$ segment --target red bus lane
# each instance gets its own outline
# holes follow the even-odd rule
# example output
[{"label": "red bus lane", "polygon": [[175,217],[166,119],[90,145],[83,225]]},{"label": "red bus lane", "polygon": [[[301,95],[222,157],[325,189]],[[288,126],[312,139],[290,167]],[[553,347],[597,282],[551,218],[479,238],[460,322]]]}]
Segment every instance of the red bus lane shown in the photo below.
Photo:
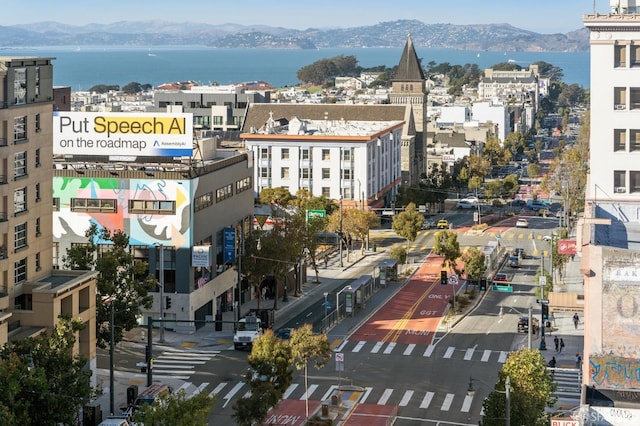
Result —
[{"label": "red bus lane", "polygon": [[451,285],[440,285],[440,272],[442,268],[442,257],[430,255],[410,280],[402,289],[349,337],[350,341],[374,341],[379,342],[424,345],[428,345],[432,343],[439,324],[454,290]]}]

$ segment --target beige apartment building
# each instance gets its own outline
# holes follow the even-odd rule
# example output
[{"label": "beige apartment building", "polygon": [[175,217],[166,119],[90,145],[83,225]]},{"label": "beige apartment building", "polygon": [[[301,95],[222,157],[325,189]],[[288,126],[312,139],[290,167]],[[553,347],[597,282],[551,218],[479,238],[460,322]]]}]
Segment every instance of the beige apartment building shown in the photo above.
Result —
[{"label": "beige apartment building", "polygon": [[52,262],[52,179],[53,173],[52,116],[54,101],[52,58],[32,57],[0,57],[0,346],[10,340],[33,336],[55,325],[60,314],[79,319],[86,325],[77,337],[76,352],[95,364],[95,272],[53,270]]}]

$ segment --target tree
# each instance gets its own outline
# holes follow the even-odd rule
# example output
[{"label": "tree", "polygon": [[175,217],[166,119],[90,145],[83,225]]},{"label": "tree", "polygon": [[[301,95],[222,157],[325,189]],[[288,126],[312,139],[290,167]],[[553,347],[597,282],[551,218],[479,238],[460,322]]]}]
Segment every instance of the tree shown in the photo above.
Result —
[{"label": "tree", "polygon": [[260,192],[259,197],[260,203],[265,204],[275,204],[281,207],[287,207],[294,198],[291,194],[288,189],[281,187],[276,188],[263,188]]},{"label": "tree", "polygon": [[107,93],[111,91],[119,91],[121,86],[117,85],[112,85],[98,84],[100,85],[95,85],[90,88],[89,91],[91,93],[95,93],[102,94]]},{"label": "tree", "polygon": [[443,230],[436,233],[434,238],[433,251],[436,254],[444,257],[442,266],[454,271],[460,276],[461,271],[457,267],[457,259],[461,256],[461,252],[459,244],[457,240],[457,234],[453,232],[445,230]]},{"label": "tree", "polygon": [[205,392],[199,393],[191,397],[187,397],[185,392],[182,388],[177,393],[171,394],[160,395],[154,400],[153,404],[144,404],[141,409],[134,414],[133,420],[147,426],[160,426],[170,424],[178,424],[186,426],[207,426],[207,417],[213,407],[216,400],[215,396],[210,396]]},{"label": "tree", "polygon": [[543,426],[549,424],[549,418],[545,410],[545,406],[551,406],[556,402],[552,395],[555,390],[552,376],[546,369],[545,361],[541,353],[537,350],[523,348],[509,354],[499,374],[499,379],[495,386],[495,390],[490,393],[483,403],[484,417],[481,423],[483,426],[504,425],[506,414],[506,406],[505,381],[508,376],[510,380],[510,414],[511,424],[518,425]]},{"label": "tree", "polygon": [[233,406],[234,412],[233,416],[240,426],[249,426],[262,423],[271,408],[277,406],[284,392],[289,386],[293,379],[293,371],[291,367],[293,361],[290,343],[276,338],[272,330],[268,330],[253,342],[251,354],[247,357],[250,368],[245,377],[249,385],[251,392],[249,396],[240,398]]},{"label": "tree", "polygon": [[327,59],[321,59],[309,65],[303,67],[297,71],[297,78],[303,82],[321,85],[338,76],[358,76],[363,69],[357,65],[357,59],[353,56],[348,56],[340,55],[335,57]]},{"label": "tree", "polygon": [[77,414],[80,408],[95,396],[95,392],[90,385],[91,370],[86,368],[87,360],[78,355],[73,355],[73,350],[76,340],[76,335],[83,327],[80,321],[60,318],[56,326],[38,336],[14,341],[5,344],[0,351],[0,424],[8,426],[29,425],[78,424]]},{"label": "tree", "polygon": [[498,165],[505,165],[512,159],[511,154],[509,150],[501,148],[500,141],[497,137],[487,137],[485,145],[483,149],[483,155],[484,159],[488,161],[491,166]]},{"label": "tree", "polygon": [[[331,357],[332,351],[326,334],[314,334],[310,324],[306,324],[292,331],[289,343],[293,363],[295,368],[299,370],[304,369],[305,383],[305,395],[307,394],[308,388],[308,364],[312,362],[316,369],[322,368]],[[306,414],[308,418],[308,398],[306,398]]]},{"label": "tree", "polygon": [[553,65],[544,61],[538,61],[531,64],[538,66],[538,70],[540,74],[540,76],[544,78],[548,78],[552,81],[558,82],[562,80],[564,76],[562,68]]},{"label": "tree", "polygon": [[131,82],[122,87],[121,91],[127,94],[135,94],[140,93],[143,91],[142,86],[140,83],[136,82]]},{"label": "tree", "polygon": [[510,151],[511,158],[515,158],[519,155],[523,153],[526,146],[525,139],[524,135],[519,132],[510,132],[506,137],[503,144],[503,149]]},{"label": "tree", "polygon": [[407,259],[407,250],[405,246],[403,245],[397,244],[393,246],[392,246],[390,250],[390,258],[397,260],[397,262],[401,264],[405,264]]},{"label": "tree", "polygon": [[394,216],[392,224],[392,229],[400,236],[411,242],[415,241],[418,232],[422,227],[424,217],[417,209],[415,203],[409,203],[406,207],[404,211]]},{"label": "tree", "polygon": [[346,227],[354,238],[361,241],[361,253],[364,254],[365,246],[365,242],[371,228],[379,224],[379,219],[375,212],[371,210],[353,209],[349,209],[345,211],[345,214],[343,220],[343,227]]},{"label": "tree", "polygon": [[[99,229],[93,222],[85,234],[88,239],[87,245],[74,247],[67,250],[67,255],[63,257],[64,266],[71,269],[95,270],[99,272],[97,279],[96,310],[96,318],[97,328],[96,337],[98,346],[104,348],[108,345],[110,338],[110,304],[113,304],[115,325],[114,330],[114,339],[116,343],[122,340],[124,332],[138,326],[138,319],[142,308],[148,309],[152,307],[153,296],[149,294],[157,284],[157,280],[148,273],[148,263],[134,259],[129,250],[129,238],[122,230],[111,231],[106,228]],[[99,248],[102,248],[98,257]]]},{"label": "tree", "polygon": [[485,255],[479,248],[475,247],[467,247],[462,254],[461,258],[464,263],[464,268],[466,273],[468,277],[472,279],[477,280],[485,276],[486,270],[485,259]]}]

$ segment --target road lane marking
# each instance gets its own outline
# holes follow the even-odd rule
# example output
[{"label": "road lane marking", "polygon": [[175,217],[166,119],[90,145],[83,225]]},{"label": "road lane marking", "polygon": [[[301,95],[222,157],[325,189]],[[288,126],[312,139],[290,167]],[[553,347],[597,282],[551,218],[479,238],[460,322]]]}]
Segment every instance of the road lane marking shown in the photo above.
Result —
[{"label": "road lane marking", "polygon": [[223,408],[225,408],[230,401],[240,389],[244,386],[245,382],[239,382],[224,396],[223,400],[224,399],[227,401],[223,404]]},{"label": "road lane marking", "polygon": [[409,344],[405,350],[403,354],[403,355],[408,356],[406,355],[411,355],[411,354],[414,349],[416,345],[417,344]]},{"label": "road lane marking", "polygon": [[351,351],[355,353],[359,352],[366,343],[366,341],[360,341],[354,348],[354,349]]},{"label": "road lane marking", "polygon": [[393,389],[387,388],[383,393],[379,400],[378,399],[377,405],[386,405],[387,402],[393,392]]},{"label": "road lane marking", "polygon": [[443,358],[451,358],[455,350],[455,347],[448,347],[447,350],[444,355]]},{"label": "road lane marking", "polygon": [[441,407],[441,411],[448,411],[450,408],[453,401],[454,395],[455,394],[449,393],[448,392],[445,398]]},{"label": "road lane marking", "polygon": [[314,384],[312,385],[310,385],[307,391],[303,395],[300,399],[301,400],[308,400],[318,387],[320,385]]},{"label": "road lane marking", "polygon": [[407,406],[411,399],[414,393],[414,391],[412,390],[408,390],[407,392],[406,390],[399,404],[399,406]]},{"label": "road lane marking", "polygon": [[372,387],[365,387],[365,391],[360,400],[359,403],[365,403],[365,402],[369,396],[372,391]]},{"label": "road lane marking", "polygon": [[430,357],[432,354],[435,348],[435,345],[431,344],[430,344],[425,351],[423,355],[423,356],[428,357]]},{"label": "road lane marking", "polygon": [[470,408],[473,398],[473,396],[467,395],[466,394],[461,410],[463,412],[469,412]]},{"label": "road lane marking", "polygon": [[283,399],[288,399],[289,397],[295,390],[298,386],[299,385],[294,383],[289,386],[283,395]]},{"label": "road lane marking", "polygon": [[214,396],[220,393],[220,391],[229,383],[225,382],[221,382],[210,392],[209,396]]},{"label": "road lane marking", "polygon": [[475,350],[475,348],[468,348],[465,353],[464,360],[471,360]]},{"label": "road lane marking", "polygon": [[428,408],[434,395],[434,392],[427,392],[420,405],[419,408],[423,408],[424,409]]},{"label": "road lane marking", "polygon": [[504,351],[501,351],[500,354],[498,362],[501,363],[505,363],[506,359],[508,355],[508,352]]},{"label": "road lane marking", "polygon": [[491,350],[484,350],[483,355],[481,359],[482,362],[488,362],[489,359],[491,354]]},{"label": "road lane marking", "polygon": [[383,354],[390,354],[393,350],[395,348],[396,344],[395,342],[390,342],[392,343],[389,343],[383,352]]},{"label": "road lane marking", "polygon": [[[331,395],[334,390],[338,388],[337,387],[336,385],[331,385],[327,391],[322,397],[320,400],[321,401],[327,401]],[[284,399],[286,399],[285,397]]]},{"label": "road lane marking", "polygon": [[378,353],[381,347],[383,346],[384,342],[376,342],[376,343],[374,347],[371,351],[371,353]]},{"label": "road lane marking", "polygon": [[338,347],[338,342],[340,342],[340,339],[336,339],[334,342],[334,344],[332,345],[335,349],[336,352],[341,352],[344,347],[349,342],[346,339],[342,341]]}]

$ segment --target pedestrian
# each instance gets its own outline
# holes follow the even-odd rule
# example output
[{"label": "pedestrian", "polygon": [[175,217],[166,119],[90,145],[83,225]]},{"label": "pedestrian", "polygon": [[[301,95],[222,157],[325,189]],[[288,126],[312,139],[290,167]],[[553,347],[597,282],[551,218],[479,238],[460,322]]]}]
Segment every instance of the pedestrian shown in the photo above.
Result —
[{"label": "pedestrian", "polygon": [[326,270],[328,266],[328,255],[325,255],[324,258],[324,266]]},{"label": "pedestrian", "polygon": [[559,350],[559,340],[557,336],[555,336],[554,339],[554,343],[556,352],[560,351]]},{"label": "pedestrian", "polygon": [[575,328],[576,330],[578,327],[579,321],[579,317],[577,313],[575,313],[573,317],[573,320]]},{"label": "pedestrian", "polygon": [[552,375],[555,375],[556,359],[554,355],[550,361],[549,360],[548,366],[554,370],[551,370]]},{"label": "pedestrian", "polygon": [[581,369],[582,363],[582,359],[579,353],[576,353],[575,361],[576,367],[577,369]]},{"label": "pedestrian", "polygon": [[559,353],[561,353],[565,346],[565,345],[562,337],[560,340],[560,348]]}]

